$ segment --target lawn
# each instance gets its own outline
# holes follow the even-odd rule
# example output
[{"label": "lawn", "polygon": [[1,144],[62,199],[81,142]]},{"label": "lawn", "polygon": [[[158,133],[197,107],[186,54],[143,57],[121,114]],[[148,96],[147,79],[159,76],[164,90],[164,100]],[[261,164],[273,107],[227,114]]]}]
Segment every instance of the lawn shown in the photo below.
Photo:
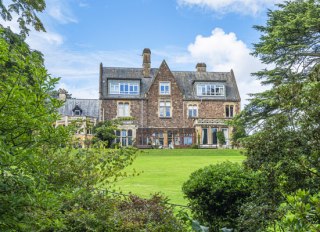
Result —
[{"label": "lawn", "polygon": [[133,168],[138,171],[144,171],[138,176],[127,178],[117,183],[117,188],[121,188],[123,193],[132,193],[144,197],[149,197],[151,193],[160,192],[169,197],[171,203],[186,205],[187,200],[183,198],[183,194],[181,188],[182,184],[187,180],[192,172],[205,166],[225,161],[238,162],[244,161],[245,157],[240,154],[240,150],[224,149],[182,149],[166,150],[154,149],[152,150],[144,150],[140,151],[137,158],[134,162],[132,166],[128,167],[126,171],[130,172]]}]

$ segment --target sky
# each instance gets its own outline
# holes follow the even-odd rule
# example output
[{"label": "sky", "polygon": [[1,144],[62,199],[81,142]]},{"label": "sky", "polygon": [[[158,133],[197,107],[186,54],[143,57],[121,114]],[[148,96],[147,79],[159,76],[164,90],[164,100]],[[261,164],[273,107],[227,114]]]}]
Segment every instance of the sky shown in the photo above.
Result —
[{"label": "sky", "polygon": [[[253,25],[265,25],[267,18],[266,13],[268,9],[274,9],[274,5],[282,0],[46,0],[47,6],[45,12],[41,13],[40,17],[46,29],[47,33],[31,31],[27,41],[31,48],[41,51],[44,55],[46,68],[52,76],[61,78],[57,88],[64,88],[76,98],[89,99],[98,98],[99,66],[101,62],[106,67],[142,67],[142,49],[151,48],[151,64],[152,68],[158,68],[163,60],[166,60],[169,67],[172,71],[195,71],[196,63],[203,62],[207,64],[207,71],[227,72],[233,69],[238,85],[243,105],[247,103],[248,94],[262,91],[267,88],[249,74],[267,67],[256,58],[250,55],[254,43],[259,42],[260,33],[253,29]],[[0,23],[10,27],[14,31],[18,31],[18,25],[15,21],[9,22],[0,21]]]}]

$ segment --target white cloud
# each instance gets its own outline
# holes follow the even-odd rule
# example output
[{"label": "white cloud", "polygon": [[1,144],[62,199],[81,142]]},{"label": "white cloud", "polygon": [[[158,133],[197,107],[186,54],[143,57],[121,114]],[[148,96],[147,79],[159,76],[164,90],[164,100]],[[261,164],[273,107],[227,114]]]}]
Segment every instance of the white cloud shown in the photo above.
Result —
[{"label": "white cloud", "polygon": [[71,23],[77,23],[78,21],[74,15],[69,5],[69,1],[67,0],[48,0],[46,4],[47,4],[46,9],[47,14],[60,23],[64,24]]},{"label": "white cloud", "polygon": [[250,55],[250,50],[245,43],[238,39],[234,33],[225,33],[221,28],[215,28],[210,36],[206,37],[201,35],[198,35],[193,43],[188,46],[188,51],[189,53],[182,56],[175,57],[175,63],[190,63],[206,62],[208,71],[219,71],[224,72],[233,69],[235,74],[243,104],[247,103],[246,99],[250,98],[246,94],[259,92],[266,89],[266,87],[259,84],[261,83],[249,74],[258,71],[266,67],[256,58]]},{"label": "white cloud", "polygon": [[209,9],[219,13],[224,13],[235,12],[243,14],[256,14],[267,8],[271,7],[276,3],[283,2],[283,0],[178,0],[178,4],[184,6],[198,6],[205,9]]}]

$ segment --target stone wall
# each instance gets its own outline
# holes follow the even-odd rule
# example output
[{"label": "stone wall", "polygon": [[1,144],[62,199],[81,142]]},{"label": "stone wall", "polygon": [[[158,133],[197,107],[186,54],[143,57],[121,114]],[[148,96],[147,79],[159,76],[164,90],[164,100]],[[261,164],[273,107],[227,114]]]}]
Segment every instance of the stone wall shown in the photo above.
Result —
[{"label": "stone wall", "polygon": [[[183,96],[178,86],[174,77],[165,62],[163,62],[155,79],[149,90],[147,107],[148,107],[147,113],[147,117],[148,127],[171,128],[183,128],[184,124],[183,117],[184,119],[183,106]],[[171,103],[171,117],[167,118],[159,118],[159,100],[169,100]],[[171,90],[170,95],[159,95],[159,85],[161,81],[168,81],[172,84],[170,85]]]}]

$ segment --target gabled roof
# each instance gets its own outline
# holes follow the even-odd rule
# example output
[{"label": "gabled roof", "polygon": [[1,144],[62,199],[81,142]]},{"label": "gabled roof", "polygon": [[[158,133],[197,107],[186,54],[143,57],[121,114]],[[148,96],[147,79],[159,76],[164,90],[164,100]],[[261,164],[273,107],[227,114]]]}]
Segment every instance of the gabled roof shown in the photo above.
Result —
[{"label": "gabled roof", "polygon": [[[176,80],[179,87],[183,95],[185,100],[217,100],[236,101],[240,101],[240,97],[236,81],[232,70],[229,72],[208,72],[186,71],[171,71]],[[155,78],[159,70],[160,69],[152,68],[150,70],[150,77],[146,78],[143,75],[143,68],[132,68],[110,67],[104,67],[101,69],[100,92],[101,90],[100,99],[140,99],[144,98]],[[108,79],[131,80],[139,80],[141,88],[140,89],[140,95],[108,95]],[[195,84],[198,82],[215,82],[224,83],[226,90],[226,96],[216,96],[212,97],[208,96],[197,96],[195,90]]]},{"label": "gabled roof", "polygon": [[66,116],[72,116],[74,115],[73,112],[75,109],[79,109],[82,110],[82,115],[80,116],[85,116],[97,118],[99,117],[99,100],[95,99],[66,99],[66,100],[63,106],[58,109],[58,111],[61,115]]}]

